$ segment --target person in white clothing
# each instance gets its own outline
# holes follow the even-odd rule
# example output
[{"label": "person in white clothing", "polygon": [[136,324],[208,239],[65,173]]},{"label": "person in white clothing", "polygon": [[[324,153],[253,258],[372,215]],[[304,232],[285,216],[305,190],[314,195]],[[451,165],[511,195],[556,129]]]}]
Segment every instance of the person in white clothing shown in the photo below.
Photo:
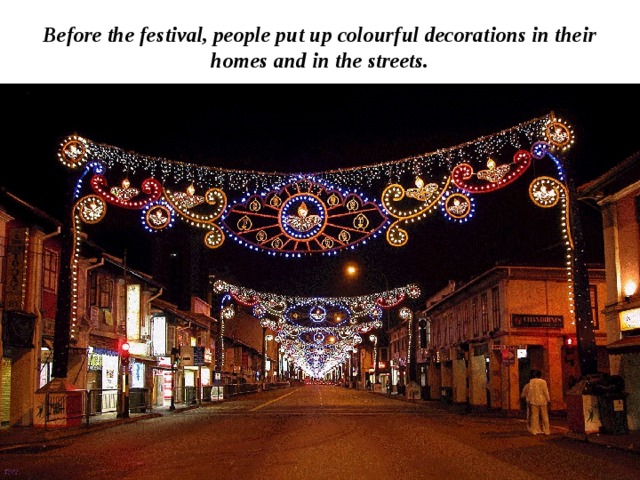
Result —
[{"label": "person in white clothing", "polygon": [[548,406],[550,402],[550,398],[547,383],[542,377],[541,371],[537,370],[535,373],[535,377],[530,380],[527,395],[527,402],[529,403],[531,411],[530,424],[530,432],[534,435],[542,433],[546,435],[550,435],[550,428],[548,412]]},{"label": "person in white clothing", "polygon": [[[524,385],[521,394],[521,399],[525,401],[526,413],[527,427],[530,432],[531,428],[531,411],[529,403],[527,398],[529,389],[529,383]],[[534,378],[535,378],[535,374],[536,370],[531,370],[530,372],[529,381]]]}]

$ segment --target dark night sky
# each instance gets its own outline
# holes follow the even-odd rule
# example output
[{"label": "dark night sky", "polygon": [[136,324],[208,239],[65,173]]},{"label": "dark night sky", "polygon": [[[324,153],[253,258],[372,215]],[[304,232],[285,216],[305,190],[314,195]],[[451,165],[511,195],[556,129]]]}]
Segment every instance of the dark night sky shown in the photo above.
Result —
[{"label": "dark night sky", "polygon": [[[69,193],[69,172],[57,163],[58,142],[75,132],[94,141],[145,154],[192,163],[232,168],[292,172],[309,172],[395,160],[448,147],[502,130],[553,111],[574,126],[577,141],[570,154],[577,185],[593,179],[640,148],[634,123],[625,120],[638,112],[640,96],[636,85],[231,85],[3,85],[5,104],[5,156],[0,176],[0,185],[57,218],[64,215],[64,201]],[[235,283],[260,290],[303,295],[354,295],[380,290],[385,283],[374,272],[383,271],[391,287],[417,282],[427,293],[441,287],[449,279],[467,279],[500,261],[540,259],[556,248],[555,223],[536,222],[509,204],[508,197],[478,202],[478,213],[468,225],[453,228],[432,217],[413,226],[408,246],[392,249],[382,237],[350,253],[294,260],[275,258],[245,249],[228,240],[219,250],[203,253],[211,271]],[[126,247],[130,264],[144,269],[148,262],[147,238],[138,223],[121,223],[94,240],[112,245],[116,256]],[[590,260],[600,261],[599,217],[593,208],[584,207],[588,239],[587,252]],[[368,285],[344,281],[341,271],[347,259],[369,266]]]}]

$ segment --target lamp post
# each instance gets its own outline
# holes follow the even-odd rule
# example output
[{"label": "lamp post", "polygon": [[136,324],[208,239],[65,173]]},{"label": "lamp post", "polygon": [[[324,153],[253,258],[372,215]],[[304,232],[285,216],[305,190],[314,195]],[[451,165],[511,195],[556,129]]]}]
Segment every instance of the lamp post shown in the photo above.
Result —
[{"label": "lamp post", "polygon": [[[266,334],[265,337],[264,352],[265,350],[265,364],[264,379],[266,383],[266,371],[267,373],[266,365],[268,353],[268,342],[272,340],[274,336],[270,334]],[[271,372],[272,367],[271,368],[271,364],[269,369]]]},{"label": "lamp post", "polygon": [[378,339],[376,335],[371,334],[369,337],[370,341],[373,342],[374,347],[373,350],[374,375],[372,385],[372,389],[374,389],[373,385],[376,383],[378,375],[378,347],[377,345]]},{"label": "lamp post", "polygon": [[169,410],[173,411],[176,407],[175,406],[175,384],[176,368],[177,358],[179,354],[179,350],[176,348],[172,348],[171,351],[171,394],[170,405]]},{"label": "lamp post", "polygon": [[266,328],[264,325],[262,328],[262,335],[263,339],[262,352],[261,384],[262,386],[261,390],[265,390],[266,386],[266,344],[267,340],[266,339]]}]

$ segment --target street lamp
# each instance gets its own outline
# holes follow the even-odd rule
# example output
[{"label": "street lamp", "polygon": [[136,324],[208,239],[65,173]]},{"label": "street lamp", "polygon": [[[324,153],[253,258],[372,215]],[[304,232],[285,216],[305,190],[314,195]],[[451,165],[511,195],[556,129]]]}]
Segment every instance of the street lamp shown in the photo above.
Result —
[{"label": "street lamp", "polygon": [[374,373],[372,385],[372,389],[374,389],[373,385],[376,383],[378,375],[378,347],[377,345],[378,339],[376,335],[370,334],[369,339],[373,344],[374,346],[373,353]]},{"label": "street lamp", "polygon": [[[265,364],[264,379],[266,383],[266,380],[267,370],[266,365],[268,353],[268,342],[272,340],[274,335],[268,334],[266,335],[265,336],[265,346],[264,344],[265,352]],[[272,371],[272,366],[270,365],[269,371]]]}]

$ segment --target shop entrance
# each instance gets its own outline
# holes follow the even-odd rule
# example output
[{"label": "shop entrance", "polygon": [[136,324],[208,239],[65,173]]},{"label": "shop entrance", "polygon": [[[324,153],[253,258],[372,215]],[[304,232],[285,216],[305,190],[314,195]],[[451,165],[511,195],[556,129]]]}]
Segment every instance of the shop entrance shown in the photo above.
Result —
[{"label": "shop entrance", "polygon": [[[519,392],[522,392],[523,387],[530,381],[531,370],[540,370],[544,372],[544,349],[542,346],[534,345],[528,345],[526,351],[526,355],[518,357]],[[521,398],[521,406],[524,410],[526,407],[526,402]]]}]

